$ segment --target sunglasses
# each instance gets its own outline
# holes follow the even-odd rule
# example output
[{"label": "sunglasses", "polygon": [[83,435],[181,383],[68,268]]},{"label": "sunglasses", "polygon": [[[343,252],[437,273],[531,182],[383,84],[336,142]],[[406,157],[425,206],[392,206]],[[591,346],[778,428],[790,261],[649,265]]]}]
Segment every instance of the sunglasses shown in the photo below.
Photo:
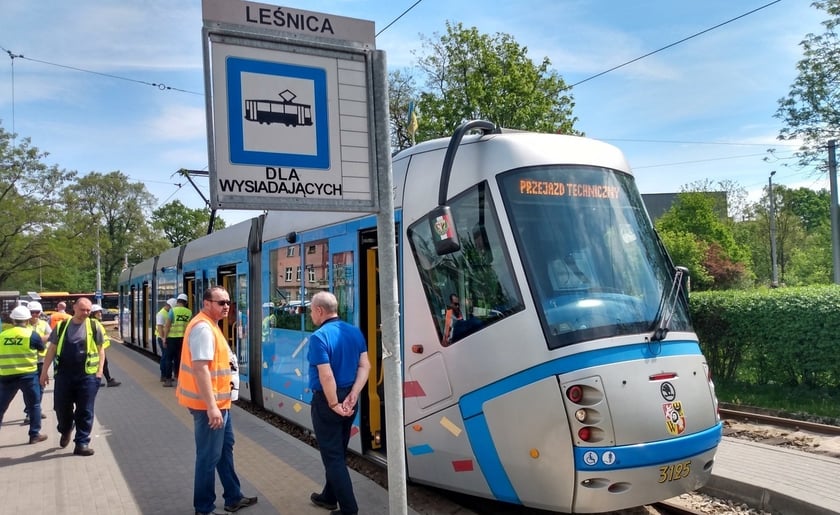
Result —
[{"label": "sunglasses", "polygon": [[213,302],[219,305],[220,306],[228,306],[232,304],[233,303],[229,300],[210,300],[210,302]]}]

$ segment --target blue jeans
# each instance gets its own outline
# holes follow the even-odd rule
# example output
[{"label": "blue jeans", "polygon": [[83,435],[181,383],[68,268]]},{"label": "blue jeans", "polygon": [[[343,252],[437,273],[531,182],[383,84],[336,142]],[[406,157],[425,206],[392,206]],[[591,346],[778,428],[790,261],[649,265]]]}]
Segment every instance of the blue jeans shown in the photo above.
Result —
[{"label": "blue jeans", "polygon": [[[358,512],[358,507],[354,494],[351,480],[345,459],[346,451],[349,441],[354,417],[342,417],[329,408],[325,395],[320,391],[316,391],[312,397],[311,414],[313,427],[323,463],[325,468],[326,483],[320,495],[323,501],[329,503],[338,503],[343,514],[354,514]],[[343,401],[352,388],[337,388],[339,402]]]},{"label": "blue jeans", "polygon": [[199,512],[213,512],[215,508],[215,475],[217,471],[223,488],[223,495],[226,506],[236,504],[243,496],[240,486],[240,482],[235,471],[233,454],[234,436],[232,421],[229,410],[221,410],[224,426],[219,429],[214,430],[209,427],[209,419],[205,410],[188,409],[194,418],[194,431],[196,447],[196,454],[194,484],[194,509]]},{"label": "blue jeans", "polygon": [[[94,408],[96,395],[99,389],[100,379],[94,374],[62,374],[60,370],[55,376],[54,387],[54,402],[56,414],[58,431],[63,434],[72,430],[75,422],[76,430],[74,440],[76,445],[88,445],[91,439],[91,435],[94,418]],[[36,414],[31,414],[31,419],[35,418]]]},{"label": "blue jeans", "polygon": [[[43,366],[43,360],[37,364],[37,370],[36,383],[38,383],[40,394],[39,400],[43,398],[45,387],[41,386],[39,380]],[[25,407],[24,412],[28,417],[30,413],[28,407]]]},{"label": "blue jeans", "polygon": [[13,399],[19,390],[22,391],[27,412],[30,416],[29,436],[34,436],[40,434],[41,424],[41,401],[40,388],[37,373],[31,373],[22,375],[8,376],[3,376],[0,380],[0,424],[2,424],[3,417]]}]

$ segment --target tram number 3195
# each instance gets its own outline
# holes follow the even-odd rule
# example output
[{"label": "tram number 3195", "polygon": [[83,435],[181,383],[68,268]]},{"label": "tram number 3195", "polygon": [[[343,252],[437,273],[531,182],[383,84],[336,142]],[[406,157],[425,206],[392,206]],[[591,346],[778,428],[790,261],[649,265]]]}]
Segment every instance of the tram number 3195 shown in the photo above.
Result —
[{"label": "tram number 3195", "polygon": [[690,472],[691,460],[683,462],[659,467],[659,474],[658,483],[662,483],[679,480],[688,477]]}]

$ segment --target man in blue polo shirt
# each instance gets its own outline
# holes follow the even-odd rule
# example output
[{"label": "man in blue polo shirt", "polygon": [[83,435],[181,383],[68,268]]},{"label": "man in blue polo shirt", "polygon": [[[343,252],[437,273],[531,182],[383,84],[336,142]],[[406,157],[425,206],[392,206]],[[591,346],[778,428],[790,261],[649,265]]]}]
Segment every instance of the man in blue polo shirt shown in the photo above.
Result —
[{"label": "man in blue polo shirt", "polygon": [[367,383],[370,366],[365,339],[358,328],[338,318],[336,297],[328,292],[319,292],[311,298],[310,315],[314,324],[320,328],[310,336],[308,353],[309,369],[309,386],[313,393],[311,412],[313,427],[325,468],[326,483],[321,493],[311,493],[310,500],[317,506],[330,510],[333,515],[349,515],[358,513],[358,508],[345,460],[346,450],[349,442],[358,396]]}]

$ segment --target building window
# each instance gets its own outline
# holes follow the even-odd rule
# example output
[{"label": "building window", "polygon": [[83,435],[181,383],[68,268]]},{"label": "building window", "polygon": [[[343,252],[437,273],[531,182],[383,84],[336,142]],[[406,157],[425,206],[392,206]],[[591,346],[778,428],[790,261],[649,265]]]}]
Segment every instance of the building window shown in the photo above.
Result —
[{"label": "building window", "polygon": [[308,278],[307,280],[311,283],[312,283],[316,282],[315,271],[315,270],[314,266],[308,266],[307,269]]},{"label": "building window", "polygon": [[316,246],[314,245],[309,245],[308,248],[307,253],[310,254],[315,254],[316,252]]},{"label": "building window", "polygon": [[301,280],[301,268],[299,265],[297,268],[296,278],[299,283]]},{"label": "building window", "polygon": [[292,267],[286,267],[285,270],[285,281],[288,282],[292,282],[293,278],[292,273]]},{"label": "building window", "polygon": [[289,246],[291,247],[287,247],[287,257],[294,257],[295,255],[295,246]]}]

